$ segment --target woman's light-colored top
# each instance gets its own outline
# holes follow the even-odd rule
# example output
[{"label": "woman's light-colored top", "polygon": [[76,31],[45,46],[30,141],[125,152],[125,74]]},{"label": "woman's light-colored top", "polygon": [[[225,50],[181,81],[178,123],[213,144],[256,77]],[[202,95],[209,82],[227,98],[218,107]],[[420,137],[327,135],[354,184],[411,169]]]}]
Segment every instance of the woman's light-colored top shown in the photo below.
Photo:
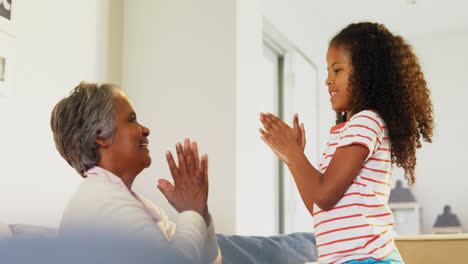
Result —
[{"label": "woman's light-colored top", "polygon": [[[167,247],[175,249],[192,261],[205,263],[221,263],[221,253],[218,246],[213,221],[207,228],[205,222],[201,215],[193,211],[186,211],[179,214],[176,223],[171,222],[163,210],[140,198],[134,193],[118,184],[120,178],[99,167],[99,175],[90,174],[83,181],[65,209],[58,233],[63,237],[71,237],[87,233],[117,236],[122,238],[137,239],[148,243],[156,248],[162,248]],[[107,178],[111,175],[111,181]]]}]

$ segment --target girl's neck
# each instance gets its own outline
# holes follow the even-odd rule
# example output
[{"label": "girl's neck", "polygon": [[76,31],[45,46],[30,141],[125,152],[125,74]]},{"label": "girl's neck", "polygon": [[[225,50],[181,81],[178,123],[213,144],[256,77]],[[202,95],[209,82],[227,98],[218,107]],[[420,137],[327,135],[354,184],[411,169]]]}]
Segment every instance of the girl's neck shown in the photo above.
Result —
[{"label": "girl's neck", "polygon": [[346,122],[350,120],[351,117],[355,114],[354,110],[349,110],[351,111],[347,111],[346,114]]}]

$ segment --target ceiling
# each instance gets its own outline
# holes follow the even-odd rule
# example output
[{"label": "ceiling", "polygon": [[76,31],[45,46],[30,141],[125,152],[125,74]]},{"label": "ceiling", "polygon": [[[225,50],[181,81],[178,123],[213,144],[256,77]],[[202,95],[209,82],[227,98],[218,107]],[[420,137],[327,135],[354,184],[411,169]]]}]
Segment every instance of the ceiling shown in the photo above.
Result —
[{"label": "ceiling", "polygon": [[402,34],[408,34],[468,30],[468,0],[262,0],[263,7],[270,4],[281,6],[289,5],[288,9],[293,9],[297,12],[301,13],[302,17],[307,17],[307,23],[310,25],[318,25],[322,31],[335,32],[352,22],[367,21],[373,21],[383,23],[392,31]]}]

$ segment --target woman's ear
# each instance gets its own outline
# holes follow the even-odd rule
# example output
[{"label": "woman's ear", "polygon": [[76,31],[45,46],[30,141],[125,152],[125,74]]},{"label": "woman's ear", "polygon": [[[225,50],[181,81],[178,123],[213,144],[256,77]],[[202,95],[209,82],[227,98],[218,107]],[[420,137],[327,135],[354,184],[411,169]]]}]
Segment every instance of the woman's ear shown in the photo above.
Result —
[{"label": "woman's ear", "polygon": [[97,131],[96,142],[101,148],[107,148],[111,143],[111,139],[110,137],[105,139],[101,138],[100,138],[99,134],[101,134],[101,131]]},{"label": "woman's ear", "polygon": [[107,139],[98,138],[97,137],[96,142],[99,146],[103,148],[107,148],[110,144],[110,140],[109,138]]}]

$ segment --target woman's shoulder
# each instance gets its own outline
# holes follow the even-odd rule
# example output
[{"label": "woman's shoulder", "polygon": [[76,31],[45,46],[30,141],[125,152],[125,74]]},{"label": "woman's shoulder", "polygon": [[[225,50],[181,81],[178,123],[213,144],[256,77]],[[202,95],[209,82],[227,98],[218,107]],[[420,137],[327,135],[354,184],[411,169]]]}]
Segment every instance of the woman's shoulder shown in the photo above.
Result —
[{"label": "woman's shoulder", "polygon": [[107,181],[106,179],[98,177],[86,177],[83,181],[78,188],[72,198],[72,200],[79,199],[83,199],[88,200],[93,199],[97,203],[115,199],[124,200],[131,199],[132,197],[130,193]]},{"label": "woman's shoulder", "polygon": [[77,190],[73,195],[66,208],[64,214],[75,215],[79,215],[82,217],[94,217],[103,216],[107,214],[112,214],[114,211],[125,208],[128,210],[130,208],[134,208],[137,210],[141,210],[141,205],[133,197],[130,193],[125,191],[101,178],[95,177],[88,177],[82,182]]},{"label": "woman's shoulder", "polygon": [[81,184],[79,190],[82,189],[102,189],[108,191],[114,191],[121,190],[119,187],[114,184],[110,183],[109,181],[102,177],[92,176],[88,176],[90,177],[85,178]]},{"label": "woman's shoulder", "polygon": [[135,200],[131,194],[107,182],[106,180],[95,177],[89,177],[84,180],[67,205],[62,216],[60,231],[71,230],[78,230],[82,229],[89,230],[90,225],[99,226],[100,229],[105,230],[103,228],[115,225],[119,226],[123,223],[138,223],[143,221],[150,220],[137,200]]}]

